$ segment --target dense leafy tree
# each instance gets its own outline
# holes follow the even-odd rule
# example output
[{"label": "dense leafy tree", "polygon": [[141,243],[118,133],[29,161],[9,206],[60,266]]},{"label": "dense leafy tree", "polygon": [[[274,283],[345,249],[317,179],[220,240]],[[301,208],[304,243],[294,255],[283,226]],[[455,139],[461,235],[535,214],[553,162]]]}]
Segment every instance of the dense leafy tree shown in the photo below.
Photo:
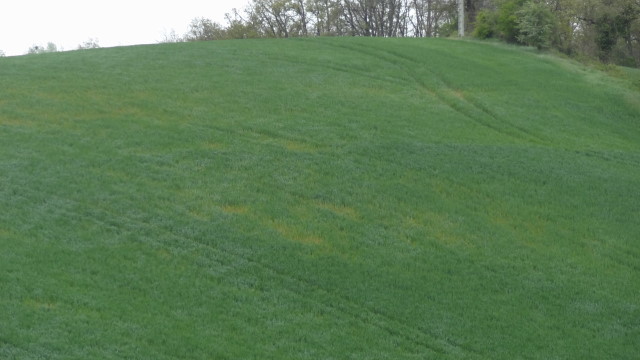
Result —
[{"label": "dense leafy tree", "polygon": [[232,14],[226,14],[227,23],[227,27],[225,29],[225,39],[236,39],[257,38],[261,37],[259,26],[256,22],[254,17],[249,17],[250,21],[246,20],[235,8]]},{"label": "dense leafy tree", "polygon": [[517,17],[516,21],[518,26],[518,31],[517,40],[521,43],[532,46],[535,46],[539,49],[548,48],[551,43],[551,36],[554,20],[552,13],[544,4],[529,1],[516,13]]},{"label": "dense leafy tree", "polygon": [[224,38],[224,31],[223,27],[219,24],[209,19],[200,17],[202,18],[194,18],[191,23],[188,31],[185,36],[185,40],[190,41],[198,41],[215,40]]},{"label": "dense leafy tree", "polygon": [[498,12],[497,27],[501,38],[508,42],[517,42],[519,33],[518,22],[518,16],[517,14],[524,4],[524,0],[509,0],[500,5]]},{"label": "dense leafy tree", "polygon": [[409,32],[415,36],[420,37],[425,37],[446,36],[450,35],[457,26],[457,14],[456,1],[444,0],[413,0],[409,3],[410,9],[408,19],[412,27]]},{"label": "dense leafy tree", "polygon": [[498,35],[497,26],[498,18],[496,12],[485,9],[481,11],[477,14],[473,35],[475,38],[485,39],[499,36]]},{"label": "dense leafy tree", "polygon": [[253,0],[249,10],[255,23],[259,25],[261,32],[268,37],[280,37],[289,38],[287,37],[302,35],[298,30],[307,25],[301,26],[297,22],[302,20],[297,17],[298,14],[294,8],[294,0]]},{"label": "dense leafy tree", "polygon": [[29,48],[28,53],[29,54],[39,54],[57,52],[58,50],[57,46],[53,43],[52,42],[48,42],[46,47],[44,47],[40,45],[35,45]]},{"label": "dense leafy tree", "polygon": [[309,14],[311,27],[313,28],[313,34],[317,36],[337,36],[344,35],[346,26],[343,15],[343,8],[340,0],[307,0],[307,10]]},{"label": "dense leafy tree", "polygon": [[91,38],[89,39],[78,46],[78,49],[91,49],[100,48],[100,46],[98,40],[98,39]]}]

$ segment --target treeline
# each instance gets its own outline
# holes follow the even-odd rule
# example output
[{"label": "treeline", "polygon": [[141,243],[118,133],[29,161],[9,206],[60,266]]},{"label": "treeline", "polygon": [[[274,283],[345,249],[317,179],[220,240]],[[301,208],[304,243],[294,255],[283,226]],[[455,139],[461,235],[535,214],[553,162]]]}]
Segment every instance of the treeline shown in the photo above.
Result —
[{"label": "treeline", "polygon": [[[187,33],[181,37],[173,33],[166,35],[164,41],[190,41],[241,38],[322,36],[438,37],[456,36],[458,23],[457,0],[254,0],[244,9],[236,10],[226,15],[226,24],[219,24],[205,18],[198,18],[193,20]],[[604,62],[628,66],[640,66],[640,0],[464,0],[465,18],[465,33],[478,38],[496,38],[507,42],[554,49],[573,56],[598,59]]]},{"label": "treeline", "polygon": [[254,0],[242,11],[236,10],[226,15],[226,25],[222,25],[205,18],[194,19],[187,34],[180,36],[172,33],[165,36],[165,41],[187,41],[202,40],[269,37],[339,36],[424,37],[443,37],[455,35],[457,23],[457,12],[455,0]]},{"label": "treeline", "polygon": [[553,48],[574,56],[596,58],[604,62],[628,66],[640,66],[640,0],[551,0],[543,1],[521,0],[491,0],[468,15],[473,18],[473,35],[479,38],[497,38],[510,42],[536,46],[540,48]]}]

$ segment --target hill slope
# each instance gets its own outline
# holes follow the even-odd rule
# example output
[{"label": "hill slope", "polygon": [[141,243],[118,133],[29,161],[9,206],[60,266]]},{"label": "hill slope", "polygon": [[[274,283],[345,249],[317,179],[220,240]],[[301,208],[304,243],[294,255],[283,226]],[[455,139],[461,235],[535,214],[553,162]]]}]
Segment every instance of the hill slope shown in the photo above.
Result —
[{"label": "hill slope", "polygon": [[459,41],[410,39],[322,38],[318,39],[211,42],[118,48],[0,59],[0,357],[4,359],[146,358],[151,359],[359,359],[550,359],[631,359],[640,352],[640,243],[640,95],[595,72],[525,50]]}]

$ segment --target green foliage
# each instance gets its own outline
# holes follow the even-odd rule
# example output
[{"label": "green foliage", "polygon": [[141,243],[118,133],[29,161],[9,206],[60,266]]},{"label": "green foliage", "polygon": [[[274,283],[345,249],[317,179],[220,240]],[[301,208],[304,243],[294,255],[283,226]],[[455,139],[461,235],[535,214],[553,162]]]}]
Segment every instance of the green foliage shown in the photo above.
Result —
[{"label": "green foliage", "polygon": [[586,1],[567,0],[548,2],[532,0],[525,4],[525,0],[497,0],[493,5],[481,10],[474,25],[474,36],[478,38],[496,37],[508,42],[524,44],[538,47],[556,49],[580,61],[588,63],[595,61],[609,62],[626,66],[637,66],[640,62],[640,2],[629,0],[592,0]]},{"label": "green foliage", "polygon": [[596,31],[596,37],[597,45],[600,51],[600,58],[604,61],[608,61],[611,51],[616,43],[617,42],[618,34],[617,28],[615,22],[615,18],[608,13],[603,13],[596,21],[595,25]]},{"label": "green foliage", "polygon": [[54,43],[50,42],[48,42],[46,47],[44,47],[40,45],[35,45],[29,48],[28,50],[28,54],[40,54],[56,52],[58,51],[57,47]]},{"label": "green foliage", "polygon": [[517,12],[517,17],[518,33],[517,40],[522,43],[530,46],[534,46],[539,49],[548,48],[551,43],[551,38],[553,26],[555,20],[551,12],[544,3],[540,3],[532,1],[529,1],[523,5],[522,9]]},{"label": "green foliage", "polygon": [[194,18],[191,23],[188,31],[184,38],[187,41],[202,41],[217,40],[225,38],[224,31],[223,27],[219,24],[209,19],[200,17],[201,18]]},{"label": "green foliage", "polygon": [[0,62],[0,318],[0,359],[284,359],[630,359],[637,358],[640,278],[640,138],[638,94],[603,74],[566,61],[509,46],[443,39],[345,38],[221,41],[165,44],[6,58]]},{"label": "green foliage", "polygon": [[91,38],[89,39],[78,46],[78,49],[93,49],[100,48],[100,46],[98,40],[98,39]]},{"label": "green foliage", "polygon": [[508,42],[517,42],[517,38],[519,34],[518,23],[518,17],[517,13],[521,8],[525,1],[526,0],[508,0],[502,4],[498,10],[497,21],[497,28],[502,39]]},{"label": "green foliage", "polygon": [[474,27],[473,36],[480,39],[486,39],[495,37],[497,34],[497,13],[486,9],[479,12],[476,18],[475,26]]},{"label": "green foliage", "polygon": [[260,33],[258,29],[252,24],[243,22],[234,18],[233,20],[229,20],[227,27],[225,29],[225,39],[237,39],[256,38],[260,38]]}]

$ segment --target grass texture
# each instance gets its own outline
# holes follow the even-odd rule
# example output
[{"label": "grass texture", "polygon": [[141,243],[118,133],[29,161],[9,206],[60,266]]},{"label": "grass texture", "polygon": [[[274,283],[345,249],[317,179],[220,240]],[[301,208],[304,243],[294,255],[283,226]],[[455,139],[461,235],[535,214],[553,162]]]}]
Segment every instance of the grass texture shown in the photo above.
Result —
[{"label": "grass texture", "polygon": [[437,39],[322,38],[298,40],[244,40],[99,49],[0,59],[0,359],[634,359],[640,351],[640,93],[634,87],[599,72],[531,50],[473,42]]}]

